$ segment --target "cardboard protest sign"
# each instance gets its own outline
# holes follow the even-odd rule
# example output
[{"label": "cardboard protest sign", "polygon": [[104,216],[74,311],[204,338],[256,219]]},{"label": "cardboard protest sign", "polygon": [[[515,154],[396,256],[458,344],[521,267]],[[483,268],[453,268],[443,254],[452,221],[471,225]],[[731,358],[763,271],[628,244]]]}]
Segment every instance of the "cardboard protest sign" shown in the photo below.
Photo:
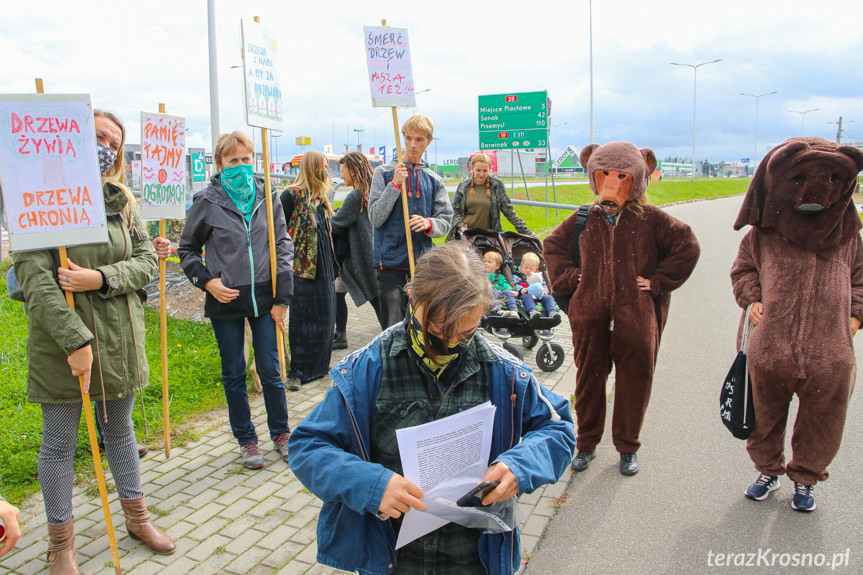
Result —
[{"label": "cardboard protest sign", "polygon": [[283,101],[279,81],[277,44],[274,36],[259,24],[253,21],[241,20],[241,27],[243,54],[243,66],[245,82],[245,105],[246,123],[252,126],[279,131],[283,131]]},{"label": "cardboard protest sign", "polygon": [[407,29],[382,26],[364,26],[364,36],[373,107],[416,107],[415,91]]},{"label": "cardboard protest sign", "polygon": [[186,137],[185,118],[162,114],[142,112],[141,117],[141,184],[141,200],[142,218],[147,219],[185,219],[186,189],[186,168],[185,159]]},{"label": "cardboard protest sign", "polygon": [[0,94],[0,177],[12,251],[22,251],[94,243],[106,242],[108,238],[93,116],[89,95]]}]

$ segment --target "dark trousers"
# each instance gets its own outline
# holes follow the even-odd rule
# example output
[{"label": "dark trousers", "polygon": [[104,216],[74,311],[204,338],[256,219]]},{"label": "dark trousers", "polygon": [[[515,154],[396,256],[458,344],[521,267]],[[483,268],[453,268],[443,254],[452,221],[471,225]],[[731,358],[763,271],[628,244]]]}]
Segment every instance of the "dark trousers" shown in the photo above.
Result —
[{"label": "dark trousers", "polygon": [[[348,294],[345,292],[336,292],[336,315],[335,326],[336,332],[344,333],[346,332],[348,317],[348,308],[346,298]],[[377,297],[367,300],[374,310],[379,323],[381,322],[379,301]]]},{"label": "dark trousers", "polygon": [[408,304],[408,297],[404,289],[409,279],[409,270],[402,270],[384,269],[375,271],[379,292],[379,307],[380,311],[379,318],[381,329],[385,329],[404,320]]},{"label": "dark trousers", "polygon": [[[219,349],[222,369],[222,381],[229,411],[229,419],[233,434],[240,445],[259,442],[251,419],[246,382],[246,366],[243,352],[244,340],[244,318],[227,319],[221,318],[210,318]],[[271,438],[289,432],[285,388],[280,378],[279,372],[276,327],[271,314],[267,313],[257,318],[247,317],[251,329],[256,367],[261,380],[267,416],[267,422]]]}]

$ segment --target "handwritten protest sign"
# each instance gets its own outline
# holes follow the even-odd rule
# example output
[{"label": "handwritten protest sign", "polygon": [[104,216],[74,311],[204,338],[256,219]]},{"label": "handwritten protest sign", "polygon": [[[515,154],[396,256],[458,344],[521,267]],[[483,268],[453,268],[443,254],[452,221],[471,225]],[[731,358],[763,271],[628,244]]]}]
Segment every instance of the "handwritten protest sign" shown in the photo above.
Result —
[{"label": "handwritten protest sign", "polygon": [[246,121],[247,125],[279,131],[283,131],[283,100],[279,82],[277,44],[274,36],[259,24],[253,21],[241,20],[243,54],[243,65],[245,81],[245,104]]},{"label": "handwritten protest sign", "polygon": [[186,139],[185,118],[154,113],[141,113],[141,153],[142,175],[141,199],[142,217],[146,219],[185,219],[186,185],[186,174],[185,157]]},{"label": "handwritten protest sign", "polygon": [[381,26],[374,27],[364,26],[364,36],[373,107],[416,107],[415,91],[407,29]]},{"label": "handwritten protest sign", "polygon": [[108,240],[94,125],[89,95],[0,94],[0,180],[9,227],[11,250],[22,251],[103,242]]}]

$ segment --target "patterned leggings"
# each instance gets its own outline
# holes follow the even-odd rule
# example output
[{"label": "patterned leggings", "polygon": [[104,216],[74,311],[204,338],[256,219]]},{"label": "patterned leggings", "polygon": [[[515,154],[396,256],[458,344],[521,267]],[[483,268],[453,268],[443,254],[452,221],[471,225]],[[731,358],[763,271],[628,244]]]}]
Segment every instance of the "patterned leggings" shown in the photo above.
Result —
[{"label": "patterned leggings", "polygon": [[[43,416],[43,434],[38,463],[38,475],[42,489],[48,522],[52,524],[62,524],[72,517],[72,501],[74,476],[73,461],[80,422],[82,406],[81,402],[69,404],[41,404]],[[106,454],[119,497],[123,499],[135,499],[143,496],[136,440],[131,416],[134,405],[134,394],[125,398],[106,401],[107,421],[102,421]],[[97,417],[103,419],[103,405],[100,400],[97,404]]]}]

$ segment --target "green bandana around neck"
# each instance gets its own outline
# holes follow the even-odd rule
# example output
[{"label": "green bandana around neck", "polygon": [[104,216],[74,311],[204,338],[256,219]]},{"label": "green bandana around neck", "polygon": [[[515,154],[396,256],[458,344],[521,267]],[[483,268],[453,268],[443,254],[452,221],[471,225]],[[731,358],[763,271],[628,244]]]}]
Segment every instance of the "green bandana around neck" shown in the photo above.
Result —
[{"label": "green bandana around neck", "polygon": [[256,189],[255,186],[253,166],[249,164],[239,164],[239,165],[226,168],[222,171],[220,180],[228,196],[243,215],[246,221],[250,221],[251,214],[253,210]]},{"label": "green bandana around neck", "polygon": [[[427,344],[423,335],[422,327],[415,315],[413,308],[409,304],[408,313],[407,331],[410,337],[412,349],[436,379],[439,379],[444,370],[452,364],[473,338],[473,334],[466,342],[462,341],[449,346],[446,351],[448,353],[443,353],[443,341],[429,332],[429,343]],[[426,350],[429,345],[433,346],[438,354],[436,363],[430,358]]]}]

